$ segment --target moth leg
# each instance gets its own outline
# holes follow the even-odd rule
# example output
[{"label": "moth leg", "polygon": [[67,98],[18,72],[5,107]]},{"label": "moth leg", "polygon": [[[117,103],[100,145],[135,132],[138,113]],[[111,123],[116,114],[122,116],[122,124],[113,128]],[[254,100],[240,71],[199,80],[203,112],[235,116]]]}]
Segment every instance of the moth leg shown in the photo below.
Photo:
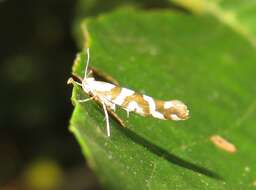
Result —
[{"label": "moth leg", "polygon": [[122,127],[126,127],[125,123],[124,122],[115,112],[110,109],[108,109],[108,110],[111,115]]},{"label": "moth leg", "polygon": [[105,104],[105,103],[102,102],[102,104],[105,116],[106,122],[107,134],[108,138],[110,135],[110,131],[109,118],[107,108]]},{"label": "moth leg", "polygon": [[129,116],[130,111],[127,109],[123,109],[125,110],[127,114],[127,119]]},{"label": "moth leg", "polygon": [[[111,111],[115,112],[116,108],[116,105],[114,104],[110,104],[109,107]],[[108,108],[108,110],[109,110],[109,109]]]},{"label": "moth leg", "polygon": [[79,100],[77,100],[77,102],[82,103],[89,101],[95,98],[93,97],[88,98]]},{"label": "moth leg", "polygon": [[113,103],[106,101],[105,100],[105,104],[108,111],[110,115],[114,117],[113,118],[123,127],[126,127],[122,119],[115,113],[116,109],[116,105]]},{"label": "moth leg", "polygon": [[129,112],[130,114],[129,110],[125,111],[127,112],[127,118],[129,118]]}]

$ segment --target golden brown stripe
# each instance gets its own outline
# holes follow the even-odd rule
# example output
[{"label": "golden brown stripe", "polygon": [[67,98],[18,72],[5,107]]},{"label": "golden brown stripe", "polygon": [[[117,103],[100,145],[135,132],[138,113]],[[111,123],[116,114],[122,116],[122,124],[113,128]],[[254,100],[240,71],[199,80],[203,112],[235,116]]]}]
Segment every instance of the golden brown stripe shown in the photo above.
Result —
[{"label": "golden brown stripe", "polygon": [[133,101],[135,101],[143,111],[144,112],[143,116],[146,116],[150,114],[149,107],[149,106],[148,102],[144,100],[143,96],[139,93],[135,92],[133,95],[129,96],[126,97],[122,105],[124,107],[128,107],[129,103]]},{"label": "golden brown stripe", "polygon": [[165,119],[170,119],[170,117],[173,111],[171,108],[167,109],[164,108],[164,101],[159,100],[155,100],[156,107],[156,111],[157,111],[163,114]]},{"label": "golden brown stripe", "polygon": [[119,86],[115,86],[114,88],[107,92],[104,92],[104,96],[108,96],[112,99],[110,100],[114,100],[117,96],[118,97],[121,92],[121,88]]}]

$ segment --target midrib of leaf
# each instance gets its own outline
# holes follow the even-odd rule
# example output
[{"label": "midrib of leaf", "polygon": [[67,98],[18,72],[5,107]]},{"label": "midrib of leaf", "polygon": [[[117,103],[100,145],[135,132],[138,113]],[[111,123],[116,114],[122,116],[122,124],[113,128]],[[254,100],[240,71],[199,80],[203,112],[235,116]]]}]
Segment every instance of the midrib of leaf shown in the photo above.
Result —
[{"label": "midrib of leaf", "polygon": [[213,15],[215,17],[221,22],[232,28],[233,30],[237,32],[243,36],[250,42],[253,47],[256,47],[256,38],[255,36],[246,25],[239,20],[235,11],[230,10],[226,10],[219,5],[217,1],[203,0],[170,0],[170,2],[173,2],[191,11],[196,14],[203,14],[205,13]]},{"label": "midrib of leaf", "polygon": [[256,110],[256,98],[248,107],[244,112],[244,114],[238,118],[235,122],[235,127],[238,127],[242,125],[242,124],[245,120],[246,119],[252,115]]}]

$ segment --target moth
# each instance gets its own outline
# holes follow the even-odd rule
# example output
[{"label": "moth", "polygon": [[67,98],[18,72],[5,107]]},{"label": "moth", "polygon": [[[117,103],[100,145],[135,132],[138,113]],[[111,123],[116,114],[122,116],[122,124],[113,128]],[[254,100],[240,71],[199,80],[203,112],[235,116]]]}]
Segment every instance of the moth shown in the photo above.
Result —
[{"label": "moth", "polygon": [[165,120],[175,120],[175,121],[188,119],[189,115],[189,111],[186,106],[182,101],[176,100],[165,101],[161,100],[157,100],[151,97],[134,91],[127,88],[124,88],[117,85],[102,81],[97,81],[94,77],[90,77],[91,72],[88,72],[88,68],[90,56],[89,49],[90,48],[86,48],[87,58],[83,80],[82,78],[80,82],[75,81],[71,76],[68,81],[68,85],[70,83],[79,85],[85,93],[89,95],[89,98],[77,101],[81,103],[86,102],[92,100],[96,100],[101,103],[104,111],[107,131],[107,136],[110,136],[110,128],[108,110],[116,111],[116,106],[119,106],[127,112],[127,116],[129,116],[129,112],[134,112],[142,116],[150,116],[158,119]]}]

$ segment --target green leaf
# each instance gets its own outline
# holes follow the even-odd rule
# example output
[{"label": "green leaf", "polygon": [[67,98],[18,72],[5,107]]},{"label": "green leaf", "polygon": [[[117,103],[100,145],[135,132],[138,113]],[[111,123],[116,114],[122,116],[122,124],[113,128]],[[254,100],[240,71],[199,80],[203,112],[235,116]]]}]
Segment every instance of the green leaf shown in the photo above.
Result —
[{"label": "green leaf", "polygon": [[[75,100],[88,97],[78,86],[74,88],[72,99],[76,107],[72,116],[70,128],[78,140],[87,159],[106,189],[248,189],[253,188],[253,183],[256,179],[255,148],[256,129],[255,125],[256,101],[255,97],[256,89],[255,83],[256,57],[255,49],[245,37],[211,15],[194,16],[166,11],[142,11],[126,9],[121,9],[98,17],[85,20],[82,25],[83,32],[86,37],[86,43],[91,51],[91,66],[119,81],[120,85],[163,100],[180,99],[188,105],[191,113],[191,118],[181,122],[159,120],[152,118],[145,118],[131,113],[128,119],[123,109],[118,109],[116,113],[125,121],[126,129],[111,117],[111,137],[107,137],[103,112],[101,107],[93,101],[81,104]],[[209,139],[214,134],[220,135],[234,144],[237,148],[237,152],[231,154],[214,146]],[[73,68],[73,73],[82,77],[86,57],[84,52],[78,55]]]},{"label": "green leaf", "polygon": [[256,29],[255,25],[256,13],[256,0],[246,0],[242,1],[236,0],[191,0],[170,0],[170,2],[174,3],[187,9],[195,13],[200,14],[209,14],[219,19],[219,21],[224,23],[230,27],[235,31],[239,33],[245,37],[252,45],[256,47]]},{"label": "green leaf", "polygon": [[103,13],[109,12],[118,8],[123,7],[133,7],[144,9],[163,8],[171,10],[184,9],[180,7],[182,6],[176,6],[176,2],[174,3],[169,0],[127,0],[123,1],[117,0],[107,0],[109,1],[103,0],[79,0],[77,3],[76,10],[76,14],[74,22],[73,33],[79,47],[83,47],[83,41],[82,39],[83,35],[81,35],[80,24],[82,20],[86,17],[90,17],[99,15]]}]

